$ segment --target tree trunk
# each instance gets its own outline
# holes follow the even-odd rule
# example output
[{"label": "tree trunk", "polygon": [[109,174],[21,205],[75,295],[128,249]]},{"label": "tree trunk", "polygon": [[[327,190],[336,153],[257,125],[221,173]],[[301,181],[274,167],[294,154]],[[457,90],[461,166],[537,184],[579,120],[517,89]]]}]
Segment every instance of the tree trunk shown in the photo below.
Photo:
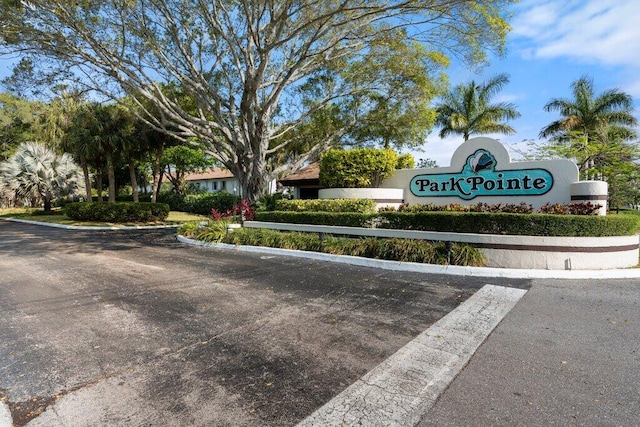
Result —
[{"label": "tree trunk", "polygon": [[110,151],[106,153],[107,170],[109,190],[108,193],[108,203],[114,203],[116,199],[116,189],[115,174],[113,162],[113,155]]},{"label": "tree trunk", "polygon": [[87,159],[83,156],[80,157],[81,166],[83,170],[84,181],[85,185],[85,193],[86,201],[90,202],[92,200],[91,193],[91,182],[88,168]]},{"label": "tree trunk", "polygon": [[139,195],[138,186],[135,168],[134,163],[132,156],[130,156],[129,159],[129,165],[128,165],[131,183],[132,188],[132,192],[133,202],[139,202]]},{"label": "tree trunk", "polygon": [[180,195],[184,195],[185,179],[184,173],[177,171],[176,172],[176,178],[174,186],[175,184],[176,193]]},{"label": "tree trunk", "polygon": [[151,202],[155,203],[159,194],[161,179],[161,161],[163,150],[163,144],[161,144],[156,147],[155,156],[153,168],[153,183],[151,197]]},{"label": "tree trunk", "polygon": [[43,196],[44,201],[44,211],[47,212],[51,212],[52,208],[52,196],[50,193],[48,193]]},{"label": "tree trunk", "polygon": [[[102,167],[98,166],[96,170],[96,176],[97,174],[96,181],[98,201],[99,202],[103,202],[103,180]],[[97,164],[100,165],[100,163]]]}]

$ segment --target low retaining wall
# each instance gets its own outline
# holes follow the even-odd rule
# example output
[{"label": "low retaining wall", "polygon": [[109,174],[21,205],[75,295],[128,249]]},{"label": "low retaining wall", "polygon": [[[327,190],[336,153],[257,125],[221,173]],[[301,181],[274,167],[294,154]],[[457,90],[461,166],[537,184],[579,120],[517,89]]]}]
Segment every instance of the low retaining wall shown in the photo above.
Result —
[{"label": "low retaining wall", "polygon": [[245,221],[244,226],[250,228],[266,228],[287,231],[295,231],[347,235],[393,238],[407,238],[434,241],[446,241],[470,244],[481,249],[485,256],[489,267],[561,270],[600,270],[632,267],[638,265],[640,240],[638,236],[590,237],[571,237],[525,236],[455,233],[349,227],[342,227],[251,221]]}]

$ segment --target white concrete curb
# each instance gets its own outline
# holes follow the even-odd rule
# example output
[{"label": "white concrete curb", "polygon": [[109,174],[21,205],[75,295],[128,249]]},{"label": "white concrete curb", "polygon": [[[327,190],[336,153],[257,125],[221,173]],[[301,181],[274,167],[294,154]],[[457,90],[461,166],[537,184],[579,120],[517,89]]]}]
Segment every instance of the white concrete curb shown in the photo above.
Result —
[{"label": "white concrete curb", "polygon": [[5,402],[0,402],[0,427],[11,427],[13,426],[13,422],[12,418],[11,413],[8,407]]},{"label": "white concrete curb", "polygon": [[0,218],[7,221],[30,224],[72,230],[112,230],[116,230],[139,229],[137,230],[152,229],[177,228],[180,224],[170,225],[146,226],[80,226],[60,224],[12,218]]},{"label": "white concrete curb", "polygon": [[416,425],[434,404],[438,397],[448,386],[468,362],[477,349],[506,315],[527,291],[499,286],[486,285],[466,301],[338,395],[300,423],[299,427],[324,425],[407,426]]},{"label": "white concrete curb", "polygon": [[494,277],[518,279],[591,279],[640,278],[640,268],[605,270],[550,270],[528,269],[516,269],[481,267],[451,266],[413,263],[373,259],[342,255],[334,255],[322,253],[253,246],[238,246],[220,243],[209,243],[191,239],[178,235],[178,240],[183,243],[198,246],[257,253],[261,253],[304,258],[397,271],[477,277]]}]

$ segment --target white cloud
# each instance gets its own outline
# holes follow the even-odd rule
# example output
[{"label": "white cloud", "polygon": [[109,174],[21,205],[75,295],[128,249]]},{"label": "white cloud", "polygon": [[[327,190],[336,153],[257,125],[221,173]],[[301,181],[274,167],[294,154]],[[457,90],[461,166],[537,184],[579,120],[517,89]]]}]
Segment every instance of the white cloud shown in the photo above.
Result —
[{"label": "white cloud", "polygon": [[516,11],[517,15],[513,22],[513,35],[523,57],[528,58],[549,58],[568,57],[578,61],[605,65],[640,66],[640,25],[638,21],[640,14],[640,2],[636,0],[589,0],[560,2],[556,1],[524,0]]}]

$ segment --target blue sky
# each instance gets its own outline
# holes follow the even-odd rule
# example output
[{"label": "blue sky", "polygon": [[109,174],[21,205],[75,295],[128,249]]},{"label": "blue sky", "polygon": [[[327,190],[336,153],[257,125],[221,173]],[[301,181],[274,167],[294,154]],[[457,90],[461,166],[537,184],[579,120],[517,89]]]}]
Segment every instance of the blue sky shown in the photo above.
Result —
[{"label": "blue sky", "polygon": [[[617,88],[633,96],[635,101],[637,119],[640,95],[640,0],[523,0],[513,7],[512,31],[508,37],[506,57],[494,59],[480,74],[454,63],[448,71],[451,86],[472,80],[483,81],[499,73],[510,74],[510,83],[493,100],[513,102],[523,117],[510,123],[518,133],[510,136],[498,135],[486,135],[499,140],[510,148],[513,159],[518,157],[517,151],[527,149],[522,141],[530,139],[538,140],[538,134],[542,128],[560,117],[555,113],[546,113],[542,107],[552,98],[571,98],[570,84],[585,74],[593,77],[596,95],[608,89]],[[448,166],[452,152],[462,143],[462,138],[458,136],[440,140],[435,129],[429,137],[423,153],[413,153],[417,159],[427,157],[436,160],[440,166]]]},{"label": "blue sky", "polygon": [[[500,94],[496,96],[495,101],[508,101],[517,105],[522,117],[510,123],[518,132],[512,136],[496,135],[486,135],[502,141],[512,152],[512,157],[518,158],[517,151],[527,149],[524,140],[538,140],[538,134],[543,127],[558,118],[557,113],[545,113],[542,107],[553,97],[571,97],[570,84],[583,75],[589,75],[594,79],[596,94],[608,89],[617,88],[633,95],[637,109],[640,105],[640,0],[524,0],[513,6],[512,32],[508,36],[506,57],[502,58],[492,58],[492,64],[478,73],[454,62],[448,71],[451,86],[472,80],[483,81],[499,73],[510,74],[510,82]],[[437,135],[437,129],[432,132],[423,148],[424,152],[413,152],[414,156],[418,159],[427,157],[436,160],[440,166],[448,166],[453,152],[462,142],[462,137],[456,136],[441,140]],[[8,74],[7,61],[0,61],[0,79]]]}]

